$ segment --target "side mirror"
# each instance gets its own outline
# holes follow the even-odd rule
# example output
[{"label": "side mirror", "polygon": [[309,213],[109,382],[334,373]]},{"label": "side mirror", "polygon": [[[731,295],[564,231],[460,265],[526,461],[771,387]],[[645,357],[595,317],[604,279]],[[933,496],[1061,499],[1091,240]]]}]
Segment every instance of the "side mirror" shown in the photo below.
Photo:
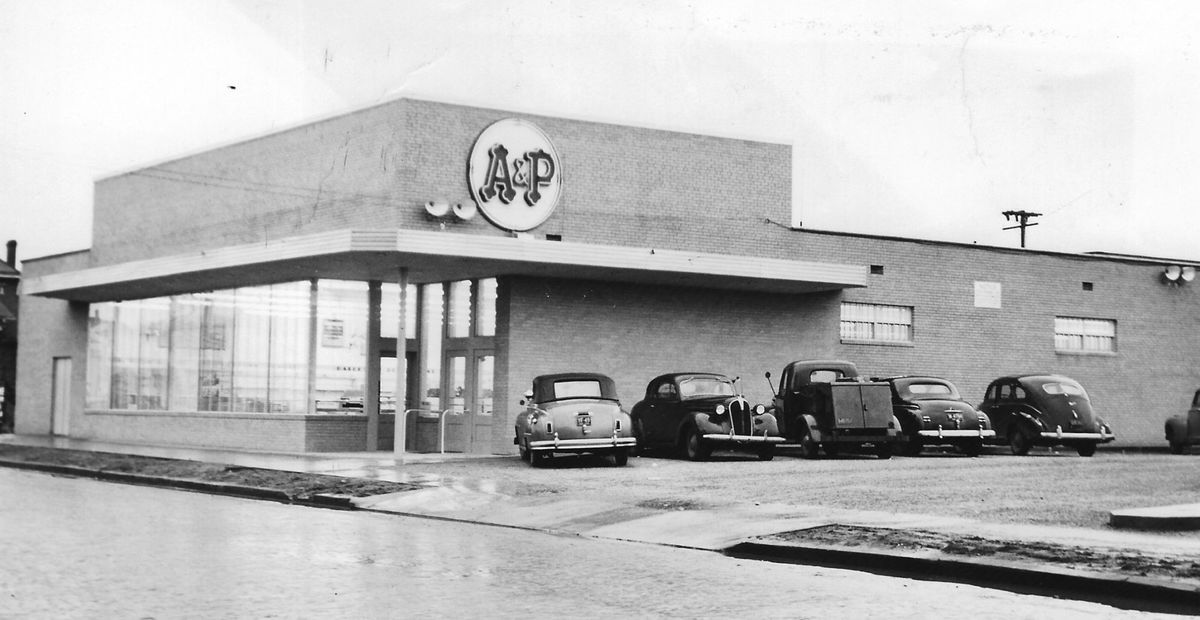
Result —
[{"label": "side mirror", "polygon": [[771,373],[770,371],[766,371],[764,377],[769,380],[771,377]]}]

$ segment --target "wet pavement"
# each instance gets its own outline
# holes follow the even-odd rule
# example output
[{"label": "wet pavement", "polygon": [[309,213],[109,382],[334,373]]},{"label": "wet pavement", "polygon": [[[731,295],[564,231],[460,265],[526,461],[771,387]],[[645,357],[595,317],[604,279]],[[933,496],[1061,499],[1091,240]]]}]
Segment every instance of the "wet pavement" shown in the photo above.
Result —
[{"label": "wet pavement", "polygon": [[[664,510],[661,502],[644,499],[658,495],[639,494],[638,481],[675,480],[677,469],[706,465],[655,459],[639,459],[628,468],[578,467],[572,464],[531,474],[534,479],[557,479],[559,486],[529,484],[529,468],[512,457],[449,455],[406,455],[399,459],[390,453],[307,454],[265,454],[150,446],[137,446],[34,437],[6,437],[6,442],[224,463],[233,465],[421,483],[422,489],[353,500],[360,509],[467,523],[496,525],[614,541],[627,541],[698,550],[723,550],[755,537],[834,524],[854,526],[925,530],[974,536],[986,532],[989,537],[1100,548],[1131,549],[1150,554],[1189,555],[1200,559],[1200,537],[1165,536],[1138,532],[1031,524],[983,522],[969,518],[888,510],[861,510],[800,503],[738,501],[681,503],[678,510]],[[465,471],[453,465],[462,462],[491,464],[489,477],[430,474],[438,465],[452,471]],[[578,492],[563,491],[562,482],[607,479],[617,486],[607,492],[583,488]],[[704,479],[693,481],[694,489],[681,482],[678,496],[703,496]],[[730,462],[708,466],[762,468],[773,464]],[[885,471],[888,463],[872,461],[860,465]]]},{"label": "wet pavement", "polygon": [[307,618],[486,617],[491,618],[564,617],[757,617],[774,618],[861,617],[1088,618],[1145,618],[1166,616],[1125,611],[1097,604],[1017,594],[963,585],[878,576],[852,571],[744,560],[701,551],[357,511],[340,511],[54,476],[39,472],[0,469],[0,549],[0,575],[4,575],[0,618]]}]

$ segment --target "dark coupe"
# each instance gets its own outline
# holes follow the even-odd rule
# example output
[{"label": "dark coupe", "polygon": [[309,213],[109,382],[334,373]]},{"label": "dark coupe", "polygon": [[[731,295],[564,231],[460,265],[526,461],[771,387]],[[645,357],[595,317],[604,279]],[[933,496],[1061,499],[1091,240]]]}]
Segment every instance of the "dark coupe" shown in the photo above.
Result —
[{"label": "dark coupe", "polygon": [[979,409],[990,417],[994,425],[997,439],[1008,441],[1013,454],[1024,455],[1035,445],[1049,446],[1062,445],[1075,449],[1082,456],[1093,456],[1098,444],[1112,442],[1115,438],[1111,429],[1094,412],[1086,392],[1079,383],[1065,376],[1049,374],[1004,376],[992,382],[987,389],[984,400]]},{"label": "dark coupe", "polygon": [[629,416],[620,406],[613,380],[605,375],[596,373],[564,373],[537,376],[521,404],[526,407],[516,418],[514,443],[518,445],[521,458],[537,466],[557,452],[588,453],[611,455],[616,465],[625,466],[630,452],[636,445]]},{"label": "dark coupe", "polygon": [[715,447],[753,451],[762,460],[772,460],[776,444],[783,442],[775,420],[762,404],[751,405],[738,391],[735,382],[724,375],[712,373],[675,373],[659,376],[648,383],[644,400],[634,406],[631,415],[640,447],[661,446],[676,449],[691,460],[706,460]]},{"label": "dark coupe", "polygon": [[894,416],[900,421],[904,442],[901,447],[902,452],[909,456],[917,456],[925,446],[938,445],[953,445],[968,456],[978,456],[985,441],[996,437],[988,416],[980,413],[970,404],[963,400],[954,384],[942,378],[923,376],[901,376],[873,379],[887,382],[891,387]]},{"label": "dark coupe", "polygon": [[1165,437],[1173,454],[1182,454],[1187,446],[1200,444],[1200,390],[1197,390],[1186,413],[1172,416],[1165,423]]}]

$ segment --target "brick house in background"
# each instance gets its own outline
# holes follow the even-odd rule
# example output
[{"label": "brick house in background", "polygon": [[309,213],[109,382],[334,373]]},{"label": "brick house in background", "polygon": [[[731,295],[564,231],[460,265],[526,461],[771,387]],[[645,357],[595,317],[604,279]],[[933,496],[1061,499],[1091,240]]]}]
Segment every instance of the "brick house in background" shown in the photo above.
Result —
[{"label": "brick house in background", "polygon": [[19,300],[17,291],[20,280],[20,273],[16,268],[16,241],[10,240],[7,244],[7,261],[0,264],[0,432],[11,432],[13,426],[14,392],[16,377],[17,322]]}]

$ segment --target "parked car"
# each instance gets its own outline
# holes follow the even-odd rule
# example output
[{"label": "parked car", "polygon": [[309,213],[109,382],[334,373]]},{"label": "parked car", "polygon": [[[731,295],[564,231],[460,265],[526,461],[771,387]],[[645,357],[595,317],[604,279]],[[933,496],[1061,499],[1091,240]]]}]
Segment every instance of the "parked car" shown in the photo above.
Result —
[{"label": "parked car", "polygon": [[[799,445],[801,457],[817,458],[821,449],[827,456],[835,456],[843,446],[857,448],[870,447],[879,458],[890,458],[897,443],[901,440],[899,422],[892,413],[891,389],[887,383],[869,381],[861,377],[854,363],[838,360],[802,360],[788,364],[781,374],[778,388],[770,410],[777,418],[782,433],[786,439]],[[770,384],[771,374],[767,371],[766,376]]]},{"label": "parked car", "polygon": [[991,418],[998,440],[1007,441],[1013,454],[1024,455],[1035,445],[1048,446],[1062,445],[1075,449],[1082,456],[1089,457],[1094,455],[1098,444],[1111,442],[1116,438],[1110,427],[1095,414],[1085,390],[1079,383],[1065,376],[1050,374],[1033,374],[1002,377],[993,381],[987,389],[984,400],[979,409]]},{"label": "parked car", "polygon": [[903,439],[900,448],[905,455],[917,456],[925,446],[938,445],[952,445],[968,456],[979,456],[984,442],[994,438],[995,434],[988,416],[979,412],[969,403],[962,399],[955,385],[946,379],[927,376],[898,376],[872,379],[888,383],[891,387],[893,412],[900,423]]},{"label": "parked car", "polygon": [[613,380],[605,375],[596,373],[563,373],[538,376],[533,380],[532,389],[526,392],[521,403],[525,408],[516,418],[514,444],[518,445],[521,457],[535,467],[558,452],[611,455],[616,465],[623,466],[627,463],[629,452],[637,445],[629,415],[621,408]]},{"label": "parked car", "polygon": [[774,416],[768,413],[762,404],[751,405],[741,394],[736,379],[713,373],[676,373],[662,375],[649,382],[644,399],[634,406],[631,416],[639,448],[661,446],[676,449],[688,459],[698,461],[707,459],[715,447],[754,451],[761,460],[772,460],[776,444],[783,442]]},{"label": "parked car", "polygon": [[1173,454],[1181,454],[1187,446],[1200,444],[1200,390],[1196,391],[1190,407],[1186,413],[1172,416],[1165,422],[1165,436]]}]

